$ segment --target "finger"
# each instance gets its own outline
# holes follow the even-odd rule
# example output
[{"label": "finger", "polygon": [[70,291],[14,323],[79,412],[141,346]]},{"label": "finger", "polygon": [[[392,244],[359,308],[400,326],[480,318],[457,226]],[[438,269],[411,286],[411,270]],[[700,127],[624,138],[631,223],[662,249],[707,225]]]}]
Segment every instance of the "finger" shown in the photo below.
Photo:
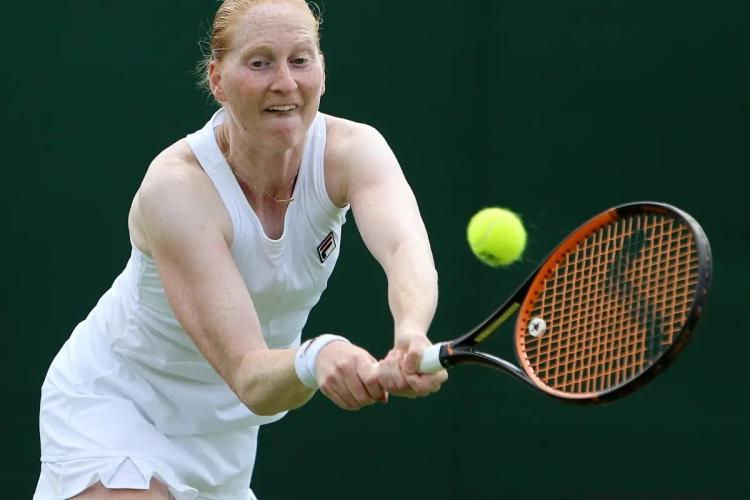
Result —
[{"label": "finger", "polygon": [[342,377],[342,379],[344,386],[342,389],[348,393],[347,400],[352,400],[354,405],[357,409],[369,405],[374,404],[378,398],[371,397],[359,376],[358,372],[354,371],[349,373]]},{"label": "finger", "polygon": [[421,395],[424,391],[424,385],[422,381],[422,376],[418,374],[409,374],[403,376],[409,388],[414,392]]},{"label": "finger", "polygon": [[439,391],[442,385],[445,380],[443,377],[431,376],[428,381],[426,389],[427,393],[434,393]]},{"label": "finger", "polygon": [[343,368],[339,366],[336,371],[336,374],[325,377],[320,382],[320,390],[341,407],[348,410],[358,409],[359,406],[355,398],[351,395],[344,382],[346,375]]},{"label": "finger", "polygon": [[385,391],[379,382],[379,364],[375,362],[373,363],[363,363],[358,366],[358,376],[369,396],[374,400],[382,400]]},{"label": "finger", "polygon": [[421,361],[422,355],[424,350],[424,346],[419,346],[412,344],[406,354],[404,361],[404,373],[407,375],[413,375],[417,373],[417,370]]},{"label": "finger", "polygon": [[423,396],[438,391],[442,383],[442,376],[439,377],[435,375],[422,375],[419,374],[415,375],[406,375],[405,377],[410,388],[419,396]]},{"label": "finger", "polygon": [[345,410],[353,410],[352,405],[347,402],[346,399],[341,396],[338,391],[332,388],[328,387],[325,388],[321,387],[321,391],[335,404],[341,408]]},{"label": "finger", "polygon": [[391,392],[402,397],[407,397],[411,391],[402,374],[402,368],[403,352],[399,350],[392,350],[387,357],[381,364],[381,368],[382,380],[381,385]]},{"label": "finger", "polygon": [[378,365],[377,378],[377,382],[386,393],[398,390],[392,376],[390,368],[390,363],[386,360],[382,360]]},{"label": "finger", "polygon": [[375,370],[375,383],[378,384],[383,394],[377,399],[383,403],[388,403],[389,393],[387,387],[381,383],[381,370],[380,363],[376,363],[374,366]]},{"label": "finger", "polygon": [[410,386],[405,377],[403,371],[402,367],[402,363],[394,362],[387,367],[390,369],[390,375],[393,381],[395,388],[400,392],[406,391],[410,389]]},{"label": "finger", "polygon": [[448,373],[446,370],[442,370],[434,374],[426,375],[422,377],[427,385],[426,392],[433,393],[439,391],[442,385],[448,378]]}]

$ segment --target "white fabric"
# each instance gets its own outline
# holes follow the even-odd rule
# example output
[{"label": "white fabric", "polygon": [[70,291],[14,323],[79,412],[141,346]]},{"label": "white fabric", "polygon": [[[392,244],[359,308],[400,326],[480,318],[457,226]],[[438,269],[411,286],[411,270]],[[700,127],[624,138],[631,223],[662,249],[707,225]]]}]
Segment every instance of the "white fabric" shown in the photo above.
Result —
[{"label": "white fabric", "polygon": [[[85,320],[78,325],[53,362],[42,386],[40,425],[42,471],[34,500],[68,499],[98,480],[119,487],[142,488],[154,477],[166,483],[177,500],[199,499],[246,500],[255,460],[258,426],[280,420],[286,413],[268,417],[256,416],[247,409],[205,360],[176,320],[167,300],[153,261],[133,245],[127,265]],[[189,145],[216,187],[231,217],[234,232],[231,252],[255,305],[267,345],[277,349],[298,347],[309,312],[319,300],[338,258],[347,208],[339,209],[328,198],[325,186],[323,162],[326,140],[325,116],[319,114],[309,132],[294,195],[286,214],[283,236],[277,240],[268,239],[216,143],[214,130],[226,117],[221,109],[197,132],[186,137]]]}]

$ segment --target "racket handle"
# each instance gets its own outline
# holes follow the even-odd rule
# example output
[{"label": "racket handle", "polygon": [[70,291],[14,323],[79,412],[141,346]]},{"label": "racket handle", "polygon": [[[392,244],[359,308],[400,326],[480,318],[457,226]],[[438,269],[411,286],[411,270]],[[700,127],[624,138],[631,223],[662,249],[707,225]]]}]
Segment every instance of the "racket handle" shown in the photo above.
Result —
[{"label": "racket handle", "polygon": [[444,344],[443,343],[439,343],[427,347],[423,353],[418,372],[422,374],[433,374],[445,369],[440,361],[440,356],[441,350]]}]

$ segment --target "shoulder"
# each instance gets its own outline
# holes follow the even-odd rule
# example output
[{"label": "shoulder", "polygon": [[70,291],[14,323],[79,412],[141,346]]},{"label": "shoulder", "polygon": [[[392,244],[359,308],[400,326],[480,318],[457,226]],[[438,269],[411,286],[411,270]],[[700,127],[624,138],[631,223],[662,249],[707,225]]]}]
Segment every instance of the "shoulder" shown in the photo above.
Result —
[{"label": "shoulder", "polygon": [[181,187],[185,189],[206,189],[211,183],[185,139],[181,139],[164,150],[154,158],[149,166],[138,193],[142,197],[148,197],[153,195],[155,191],[159,191],[170,188]]},{"label": "shoulder", "polygon": [[205,224],[218,225],[229,241],[231,237],[231,219],[212,181],[204,171],[184,138],[167,148],[153,159],[135,196],[131,210],[130,227],[135,242],[144,253],[150,254],[147,234],[147,227],[159,227],[173,220],[192,221],[197,224]]},{"label": "shoulder", "polygon": [[381,132],[371,125],[342,118],[329,115],[324,115],[326,120],[327,132],[326,155],[326,159],[337,160],[342,161],[347,159],[351,153],[356,152],[361,146],[381,143],[385,143],[385,139]]},{"label": "shoulder", "polygon": [[325,157],[326,169],[326,176],[332,178],[331,189],[341,203],[348,203],[349,199],[348,192],[351,185],[361,178],[370,175],[373,171],[384,170],[380,167],[394,166],[398,169],[398,164],[392,151],[385,137],[378,129],[371,125],[325,114],[327,129],[327,136]]}]

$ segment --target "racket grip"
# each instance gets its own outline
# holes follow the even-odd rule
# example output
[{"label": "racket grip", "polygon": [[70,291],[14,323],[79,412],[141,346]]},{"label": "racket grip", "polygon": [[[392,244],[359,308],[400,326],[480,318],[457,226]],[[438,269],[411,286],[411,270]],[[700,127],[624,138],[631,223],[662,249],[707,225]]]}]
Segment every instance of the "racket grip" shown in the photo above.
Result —
[{"label": "racket grip", "polygon": [[439,343],[427,347],[423,353],[419,367],[418,372],[422,374],[433,374],[445,369],[440,361],[440,353],[444,343]]}]

